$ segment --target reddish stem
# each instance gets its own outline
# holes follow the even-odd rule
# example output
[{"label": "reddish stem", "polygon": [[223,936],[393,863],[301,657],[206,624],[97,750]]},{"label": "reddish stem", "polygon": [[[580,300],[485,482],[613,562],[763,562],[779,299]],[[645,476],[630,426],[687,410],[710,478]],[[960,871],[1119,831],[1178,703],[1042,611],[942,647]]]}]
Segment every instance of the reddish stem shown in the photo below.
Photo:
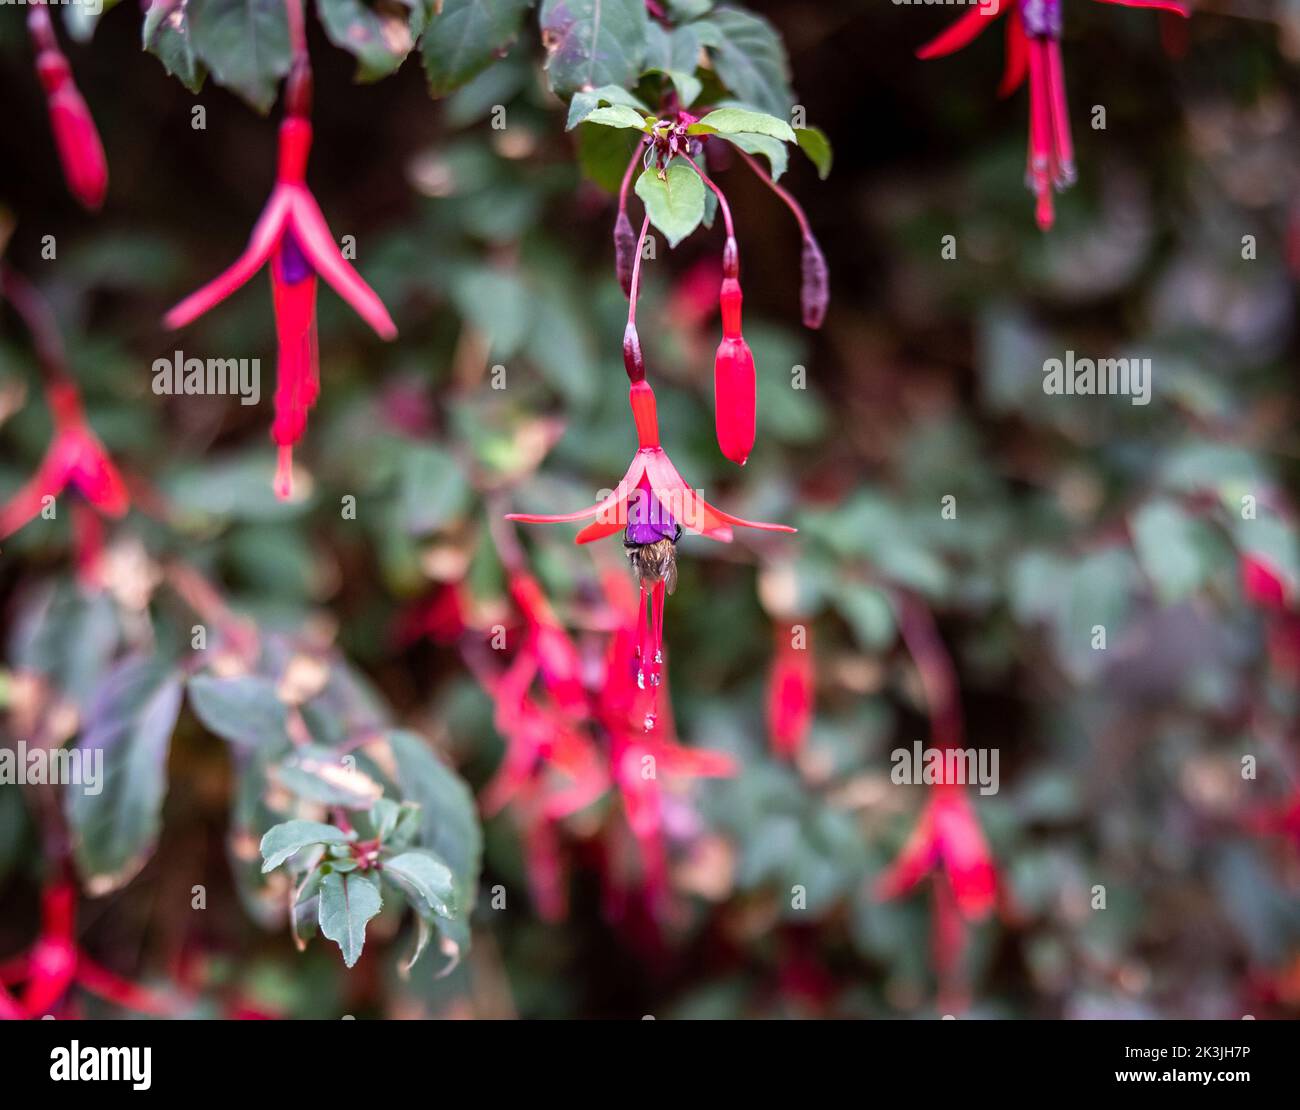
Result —
[{"label": "reddish stem", "polygon": [[0,263],[0,295],[8,301],[23,321],[29,331],[46,387],[62,383],[74,388],[67,366],[66,353],[56,321],[48,302],[38,290],[11,266]]},{"label": "reddish stem", "polygon": [[634,327],[638,295],[639,279],[643,255],[643,249],[650,221],[648,213],[643,220],[642,227],[638,238],[633,267],[629,300],[628,327]]},{"label": "reddish stem", "polygon": [[729,205],[722,191],[696,162],[682,150],[679,155],[684,158],[686,162],[694,168],[704,182],[716,195],[723,216],[725,229],[729,239],[735,238],[733,221]]},{"label": "reddish stem", "polygon": [[811,236],[811,231],[806,215],[797,201],[784,187],[779,184],[767,173],[753,156],[737,147],[737,152],[756,174],[788,207],[797,221],[801,231],[805,237]]}]

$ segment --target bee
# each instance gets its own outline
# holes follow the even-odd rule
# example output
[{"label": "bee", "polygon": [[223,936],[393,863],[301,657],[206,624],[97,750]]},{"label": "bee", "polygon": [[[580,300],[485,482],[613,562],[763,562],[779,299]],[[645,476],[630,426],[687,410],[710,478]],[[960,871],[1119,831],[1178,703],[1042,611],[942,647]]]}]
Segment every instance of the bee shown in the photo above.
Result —
[{"label": "bee", "polygon": [[676,543],[681,534],[681,527],[677,526],[675,537],[662,539],[648,544],[638,544],[625,540],[624,546],[639,585],[646,586],[664,582],[668,594],[674,593],[677,582]]}]

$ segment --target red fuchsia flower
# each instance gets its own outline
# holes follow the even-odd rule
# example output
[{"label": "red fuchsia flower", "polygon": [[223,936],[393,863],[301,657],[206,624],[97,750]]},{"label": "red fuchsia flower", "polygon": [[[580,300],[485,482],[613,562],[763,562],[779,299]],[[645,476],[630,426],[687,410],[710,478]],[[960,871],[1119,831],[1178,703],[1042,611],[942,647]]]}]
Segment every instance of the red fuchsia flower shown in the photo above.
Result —
[{"label": "red fuchsia flower", "polygon": [[610,643],[596,713],[609,737],[611,770],[640,859],[644,887],[649,904],[661,915],[667,908],[669,894],[667,832],[668,797],[663,783],[705,777],[726,777],[736,774],[736,760],[724,753],[684,747],[676,741],[670,714],[657,734],[651,735],[645,722],[656,712],[652,707],[659,689],[644,682],[644,594],[639,602],[623,575],[603,575],[604,594],[612,609],[621,616]]},{"label": "red fuchsia flower", "polygon": [[741,312],[743,296],[737,274],[736,247],[734,240],[729,239],[724,254],[723,278],[719,296],[723,335],[715,356],[715,419],[718,444],[723,455],[738,465],[744,465],[754,445],[756,430],[756,373],[752,353],[741,332]]},{"label": "red fuchsia flower", "polygon": [[806,626],[781,623],[776,627],[776,656],[769,679],[767,694],[767,717],[770,743],[774,753],[785,758],[793,757],[802,749],[811,728],[815,694],[815,670]]},{"label": "red fuchsia flower", "polygon": [[309,117],[311,71],[302,63],[291,72],[286,92],[286,117],[281,125],[277,183],[253,230],[247,249],[228,270],[175,306],[164,319],[168,328],[181,328],[223,301],[269,262],[278,342],[278,362],[273,437],[280,446],[275,491],[281,499],[291,496],[293,447],[305,430],[308,412],[319,395],[319,365],[316,320],[316,281],[320,274],[384,340],[394,338],[397,330],[383,303],[340,252],[304,176],[313,135]]},{"label": "red fuchsia flower", "polygon": [[35,475],[0,509],[0,540],[12,534],[43,512],[47,498],[56,498],[70,487],[85,503],[74,505],[74,529],[78,568],[84,579],[92,579],[102,548],[102,534],[97,517],[87,507],[112,518],[122,518],[129,506],[129,497],[121,476],[101,443],[87,423],[78,390],[69,381],[55,381],[48,384],[46,393],[54,425],[54,434],[45,456]]},{"label": "red fuchsia flower", "polygon": [[1281,576],[1264,560],[1256,556],[1243,554],[1239,561],[1243,591],[1250,602],[1263,608],[1280,611],[1287,609],[1287,589]]},{"label": "red fuchsia flower", "polygon": [[[1030,91],[1030,122],[1027,185],[1036,198],[1036,219],[1040,228],[1047,231],[1054,222],[1052,189],[1063,190],[1074,182],[1076,175],[1059,42],[1062,31],[1062,0],[997,0],[989,13],[983,6],[973,9],[916,52],[923,60],[950,54],[969,44],[999,15],[1010,12],[1006,27],[1006,63],[998,95],[1006,96],[1017,90],[1028,75]],[[1191,14],[1185,0],[1101,0],[1133,7],[1162,9],[1186,17]]]},{"label": "red fuchsia flower", "polygon": [[46,95],[52,129],[68,188],[82,205],[91,210],[100,208],[105,198],[108,184],[108,170],[103,145],[89,110],[73,79],[68,61],[59,47],[45,2],[37,0],[28,16],[28,29],[37,51],[36,68]]},{"label": "red fuchsia flower", "polygon": [[42,930],[35,944],[25,953],[0,965],[0,1017],[40,1019],[48,1014],[58,1017],[75,1016],[67,997],[74,985],[115,1005],[142,1013],[174,1017],[177,1007],[173,1001],[121,978],[90,959],[78,947],[75,937],[75,887],[67,880],[55,880],[42,891]]},{"label": "red fuchsia flower", "polygon": [[[624,345],[631,377],[630,402],[638,437],[638,449],[625,475],[609,495],[596,504],[572,513],[553,515],[509,513],[507,519],[528,523],[565,523],[589,520],[593,521],[578,532],[576,543],[583,544],[624,531],[624,543],[639,580],[643,618],[640,629],[638,681],[656,691],[663,679],[663,612],[666,595],[672,592],[676,581],[675,545],[683,529],[723,542],[731,542],[733,526],[792,533],[792,526],[743,520],[709,504],[683,479],[660,444],[654,392],[645,379],[634,328]],[[653,699],[645,717],[646,730],[653,729],[657,713],[657,699]]]},{"label": "red fuchsia flower", "polygon": [[587,696],[581,679],[582,663],[577,647],[559,620],[536,579],[526,572],[515,572],[510,577],[510,592],[526,621],[526,641],[523,650],[533,656],[544,687],[561,710],[576,717],[585,716],[587,708]]},{"label": "red fuchsia flower", "polygon": [[993,859],[967,795],[960,786],[941,784],[932,788],[919,822],[895,861],[876,881],[876,896],[882,899],[896,898],[912,890],[931,872],[938,872],[950,885],[957,909],[966,920],[977,921],[986,916],[994,906],[997,883]]}]

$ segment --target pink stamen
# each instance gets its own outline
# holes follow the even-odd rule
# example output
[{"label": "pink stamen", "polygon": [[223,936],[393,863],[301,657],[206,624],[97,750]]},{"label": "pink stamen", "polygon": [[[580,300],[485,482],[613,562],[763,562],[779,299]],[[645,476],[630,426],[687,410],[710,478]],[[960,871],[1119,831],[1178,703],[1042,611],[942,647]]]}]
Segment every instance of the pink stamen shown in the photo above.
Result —
[{"label": "pink stamen", "polygon": [[1047,81],[1050,93],[1050,114],[1055,153],[1054,180],[1057,188],[1065,188],[1074,182],[1076,178],[1072,140],[1070,129],[1062,60],[1058,41],[1052,40],[1047,45]]}]

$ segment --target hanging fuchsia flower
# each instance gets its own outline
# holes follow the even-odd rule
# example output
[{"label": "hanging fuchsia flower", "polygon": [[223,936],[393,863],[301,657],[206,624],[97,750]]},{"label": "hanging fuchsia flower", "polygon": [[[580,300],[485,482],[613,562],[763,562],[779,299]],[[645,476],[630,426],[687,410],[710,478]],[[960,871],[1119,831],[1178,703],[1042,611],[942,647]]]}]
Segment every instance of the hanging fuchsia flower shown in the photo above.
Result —
[{"label": "hanging fuchsia flower", "polygon": [[74,505],[74,527],[78,568],[84,580],[92,577],[103,544],[98,519],[87,507],[112,518],[122,518],[130,504],[123,478],[87,422],[77,389],[68,381],[53,381],[46,389],[55,431],[45,456],[35,475],[0,509],[0,540],[25,526],[45,509],[49,502],[71,488],[85,503]]},{"label": "hanging fuchsia flower", "polygon": [[[726,543],[732,539],[732,526],[791,533],[796,530],[789,526],[744,520],[711,506],[683,479],[660,444],[655,397],[641,370],[630,386],[630,402],[638,435],[638,450],[618,486],[600,502],[575,512],[555,515],[509,514],[508,519],[528,523],[563,523],[592,520],[575,538],[580,545],[624,531],[624,544],[639,582],[644,616],[638,650],[638,682],[656,689],[661,684],[663,663],[663,612],[666,595],[674,591],[676,580],[676,545],[683,529]],[[645,729],[653,729],[658,709],[653,701],[645,716]],[[639,365],[639,342],[634,355],[629,355],[630,365]]]},{"label": "hanging fuchsia flower", "polygon": [[648,735],[648,721],[659,685],[647,686],[644,677],[643,597],[639,603],[624,577],[607,573],[603,579],[604,593],[612,609],[621,616],[609,646],[596,712],[610,740],[611,773],[621,799],[626,820],[636,842],[647,900],[662,915],[669,898],[666,783],[708,777],[726,777],[736,774],[736,761],[726,753],[685,747],[676,741],[670,713],[657,736]]},{"label": "hanging fuchsia flower", "polygon": [[269,262],[279,350],[273,436],[280,448],[275,491],[282,499],[291,495],[292,448],[305,431],[308,410],[315,404],[319,391],[319,366],[316,321],[316,276],[321,275],[384,340],[396,337],[396,327],[380,299],[342,255],[304,178],[313,134],[308,115],[311,73],[300,66],[289,77],[286,116],[281,125],[277,182],[242,255],[229,269],[175,306],[164,319],[169,328],[182,327],[223,301]]},{"label": "hanging fuchsia flower", "polygon": [[769,679],[767,695],[767,720],[771,747],[777,755],[788,758],[798,753],[805,743],[812,724],[815,689],[815,671],[806,626],[780,623],[776,631],[776,656]]},{"label": "hanging fuchsia flower", "polygon": [[719,296],[723,335],[715,357],[715,418],[717,439],[723,456],[743,466],[754,446],[756,430],[756,374],[753,356],[741,332],[742,291],[737,274],[735,240],[729,240],[724,255],[724,273]]},{"label": "hanging fuchsia flower", "polygon": [[951,887],[957,909],[967,920],[978,920],[987,915],[994,905],[997,883],[993,859],[967,795],[961,786],[940,784],[932,788],[919,822],[895,861],[877,880],[876,896],[883,899],[899,897],[914,888],[931,872],[938,870]]},{"label": "hanging fuchsia flower", "polygon": [[[124,979],[88,958],[75,942],[75,889],[69,881],[55,880],[43,889],[41,903],[41,931],[35,943],[24,953],[0,966],[0,1018],[11,1019],[78,1016],[69,999],[72,988],[77,986],[113,1004],[142,1013],[174,1017],[178,1009],[176,1002]],[[23,988],[16,993],[10,992],[20,984]]]},{"label": "hanging fuchsia flower", "polygon": [[[991,8],[974,8],[916,52],[919,58],[928,59],[950,54],[969,44],[998,16],[1010,11],[1006,27],[1006,63],[998,95],[1010,95],[1029,77],[1030,95],[1030,127],[1026,182],[1036,199],[1036,221],[1044,231],[1054,223],[1052,189],[1063,190],[1074,182],[1076,175],[1059,43],[1062,31],[1062,0],[995,0]],[[1188,17],[1190,13],[1185,0],[1101,0],[1130,7],[1155,8]]]},{"label": "hanging fuchsia flower", "polygon": [[108,170],[103,145],[89,110],[73,79],[69,64],[58,44],[46,6],[42,1],[32,5],[28,18],[29,32],[37,48],[36,68],[45,92],[52,130],[68,187],[82,205],[93,210],[100,208],[105,198],[108,184]]}]

